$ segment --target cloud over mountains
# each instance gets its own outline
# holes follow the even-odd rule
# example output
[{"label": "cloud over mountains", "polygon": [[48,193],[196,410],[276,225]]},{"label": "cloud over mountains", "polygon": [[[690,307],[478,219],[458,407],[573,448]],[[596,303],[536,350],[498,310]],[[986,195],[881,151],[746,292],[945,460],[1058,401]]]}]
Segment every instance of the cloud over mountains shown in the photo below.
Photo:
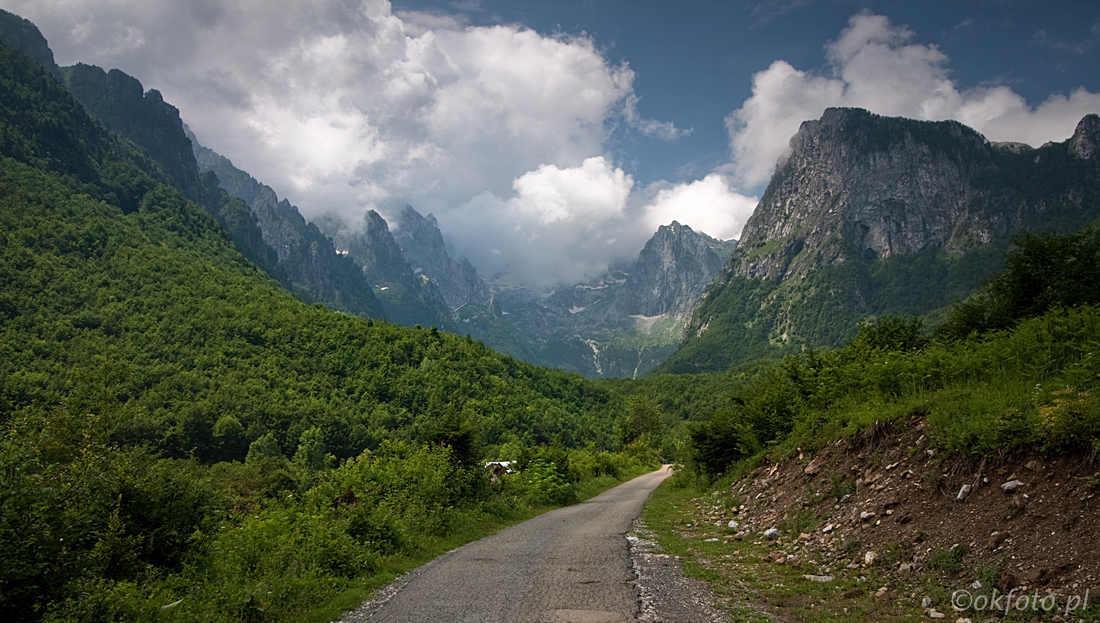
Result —
[{"label": "cloud over mountains", "polygon": [[800,70],[781,60],[752,76],[753,94],[727,118],[731,162],[694,182],[639,185],[608,148],[613,131],[625,131],[647,140],[674,140],[691,130],[639,114],[632,67],[610,62],[590,36],[540,33],[520,25],[471,26],[461,13],[394,13],[385,0],[23,0],[0,0],[3,6],[34,21],[43,30],[62,65],[81,61],[124,70],[165,94],[204,144],[227,156],[299,206],[307,217],[333,212],[355,222],[370,208],[391,215],[407,202],[423,213],[434,212],[458,253],[469,258],[486,277],[505,270],[530,287],[547,288],[601,273],[613,259],[634,256],[657,227],[674,219],[719,238],[737,237],[786,144],[803,120],[818,117],[827,106],[862,106],[879,113],[929,119],[957,118],[996,139],[1036,143],[1065,139],[1083,114],[1100,110],[1100,96],[1083,90],[1052,98],[1035,110],[1003,85],[960,92],[949,78],[946,56],[934,46],[913,43],[915,34],[879,15],[859,13],[826,49],[826,66],[819,72]]},{"label": "cloud over mountains", "polygon": [[893,25],[887,17],[865,12],[852,16],[846,29],[825,47],[827,66],[820,72],[802,71],[779,59],[767,69],[752,75],[753,95],[727,118],[732,157],[729,169],[741,186],[751,188],[766,184],[792,136],[803,120],[819,118],[826,108],[839,106],[860,107],[885,116],[902,116],[924,120],[957,120],[974,128],[993,141],[1016,141],[1038,146],[1046,142],[1066,140],[1084,115],[1100,111],[1100,95],[1080,88],[1068,95],[1054,94],[1033,110],[1019,94],[1004,85],[984,86],[961,92],[950,78],[948,59],[936,46],[913,43],[916,34],[904,26]]}]

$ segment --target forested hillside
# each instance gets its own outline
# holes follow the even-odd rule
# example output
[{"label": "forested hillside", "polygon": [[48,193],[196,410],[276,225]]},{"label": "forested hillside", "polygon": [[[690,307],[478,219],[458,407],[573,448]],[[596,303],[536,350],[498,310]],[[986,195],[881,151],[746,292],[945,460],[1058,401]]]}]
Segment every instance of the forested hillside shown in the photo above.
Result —
[{"label": "forested hillside", "polygon": [[[357,586],[353,580],[383,571],[389,556],[423,555],[451,534],[522,514],[528,505],[567,502],[579,481],[630,473],[654,458],[638,443],[626,455],[606,452],[621,445],[614,424],[626,407],[621,396],[575,375],[545,370],[503,356],[468,338],[353,317],[301,302],[240,254],[216,220],[170,185],[170,178],[140,148],[100,125],[49,73],[20,51],[0,42],[0,485],[0,614],[5,620],[154,618],[166,607],[183,620],[292,618]],[[485,454],[507,452],[527,469],[492,486],[478,463]]]}]

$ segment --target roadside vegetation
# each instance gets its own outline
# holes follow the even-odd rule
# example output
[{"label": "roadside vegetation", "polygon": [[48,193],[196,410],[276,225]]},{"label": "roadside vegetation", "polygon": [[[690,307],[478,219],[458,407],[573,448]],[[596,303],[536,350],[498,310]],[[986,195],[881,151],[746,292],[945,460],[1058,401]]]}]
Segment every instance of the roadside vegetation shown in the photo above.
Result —
[{"label": "roadside vegetation", "polygon": [[[642,516],[668,553],[680,556],[687,575],[706,580],[734,621],[796,618],[805,621],[879,620],[914,621],[949,610],[954,589],[989,598],[1023,584],[1062,613],[1084,605],[1076,588],[1095,585],[1089,542],[1094,525],[1090,518],[1100,437],[1100,232],[1095,223],[1074,235],[1023,234],[1005,256],[1005,269],[945,314],[941,323],[927,331],[921,318],[888,316],[861,325],[857,338],[840,349],[811,350],[725,376],[732,381],[727,401],[707,419],[687,424],[680,471],[656,491]],[[961,501],[984,472],[995,484],[970,505]],[[1017,476],[1028,483],[1027,495],[1007,496],[995,485]],[[1006,621],[1033,621],[1031,611],[1009,613]],[[1073,569],[1070,585],[1045,583]],[[978,620],[989,614],[976,609],[962,614]],[[1097,616],[1094,608],[1076,611],[1074,616]],[[1010,535],[1016,538],[1011,550],[1000,547]],[[776,527],[775,536],[763,536],[767,527]]]},{"label": "roadside vegetation", "polygon": [[1100,383],[1100,227],[1095,224],[1077,233],[1062,236],[1025,234],[1016,238],[1016,247],[1006,255],[1006,269],[965,300],[953,306],[942,323],[926,334],[921,318],[888,316],[862,325],[856,338],[840,349],[807,350],[738,375],[730,394],[730,406],[717,409],[708,420],[691,426],[685,473],[708,483],[765,456],[788,456],[799,448],[810,452],[843,436],[852,436],[877,423],[905,422],[914,411],[927,414],[932,444],[944,451],[963,456],[982,456],[1037,447],[1049,452],[1082,452],[1093,455],[1099,450],[1100,406],[1095,391]]}]

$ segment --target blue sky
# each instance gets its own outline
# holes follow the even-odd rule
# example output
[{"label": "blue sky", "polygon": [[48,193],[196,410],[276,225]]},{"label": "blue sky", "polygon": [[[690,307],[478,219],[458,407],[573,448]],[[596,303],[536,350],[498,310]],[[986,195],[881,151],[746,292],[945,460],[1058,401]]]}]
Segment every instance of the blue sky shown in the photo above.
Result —
[{"label": "blue sky", "polygon": [[509,271],[514,279],[540,291],[601,273],[612,261],[634,257],[657,227],[674,219],[719,238],[737,238],[797,126],[831,106],[860,106],[881,114],[934,120],[958,119],[994,139],[1040,144],[1067,139],[1082,116],[1100,109],[1100,3],[1005,0],[937,2],[787,0],[770,2],[701,2],[504,0],[188,0],[0,0],[0,6],[37,23],[63,66],[79,61],[127,71],[175,105],[199,139],[300,207],[306,218],[328,213],[358,224],[368,209],[391,215],[406,204],[435,215],[456,254],[468,257],[484,276]]},{"label": "blue sky", "polygon": [[827,72],[823,48],[846,27],[851,16],[863,10],[883,15],[913,30],[915,42],[936,46],[948,56],[951,76],[962,90],[989,84],[1007,85],[1036,107],[1054,93],[1068,93],[1082,86],[1094,93],[1100,92],[1100,1],[909,1],[901,2],[788,0],[772,2],[744,1],[567,0],[454,2],[399,0],[393,3],[394,11],[421,11],[463,15],[475,26],[514,22],[544,33],[588,34],[611,62],[627,62],[636,74],[634,85],[640,114],[694,130],[677,141],[642,140],[632,134],[617,136],[622,161],[639,181],[688,181],[704,175],[730,158],[724,118],[752,94],[750,77],[780,58],[803,70]]}]

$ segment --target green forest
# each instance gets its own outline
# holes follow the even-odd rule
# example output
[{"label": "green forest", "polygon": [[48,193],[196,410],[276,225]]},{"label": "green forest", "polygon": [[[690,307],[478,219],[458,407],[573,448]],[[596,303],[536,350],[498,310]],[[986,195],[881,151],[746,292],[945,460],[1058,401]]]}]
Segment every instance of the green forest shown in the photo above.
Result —
[{"label": "green forest", "polygon": [[[166,174],[134,145],[103,127],[51,76],[17,50],[3,45],[0,54],[0,424],[0,612],[5,620],[297,620],[318,608],[330,614],[340,595],[362,598],[382,579],[457,542],[658,465],[652,418],[633,417],[626,397],[580,377],[536,367],[493,352],[480,342],[428,328],[406,328],[302,303],[240,254],[217,220],[168,184]],[[485,459],[514,459],[519,472],[491,483],[481,463]]]}]

